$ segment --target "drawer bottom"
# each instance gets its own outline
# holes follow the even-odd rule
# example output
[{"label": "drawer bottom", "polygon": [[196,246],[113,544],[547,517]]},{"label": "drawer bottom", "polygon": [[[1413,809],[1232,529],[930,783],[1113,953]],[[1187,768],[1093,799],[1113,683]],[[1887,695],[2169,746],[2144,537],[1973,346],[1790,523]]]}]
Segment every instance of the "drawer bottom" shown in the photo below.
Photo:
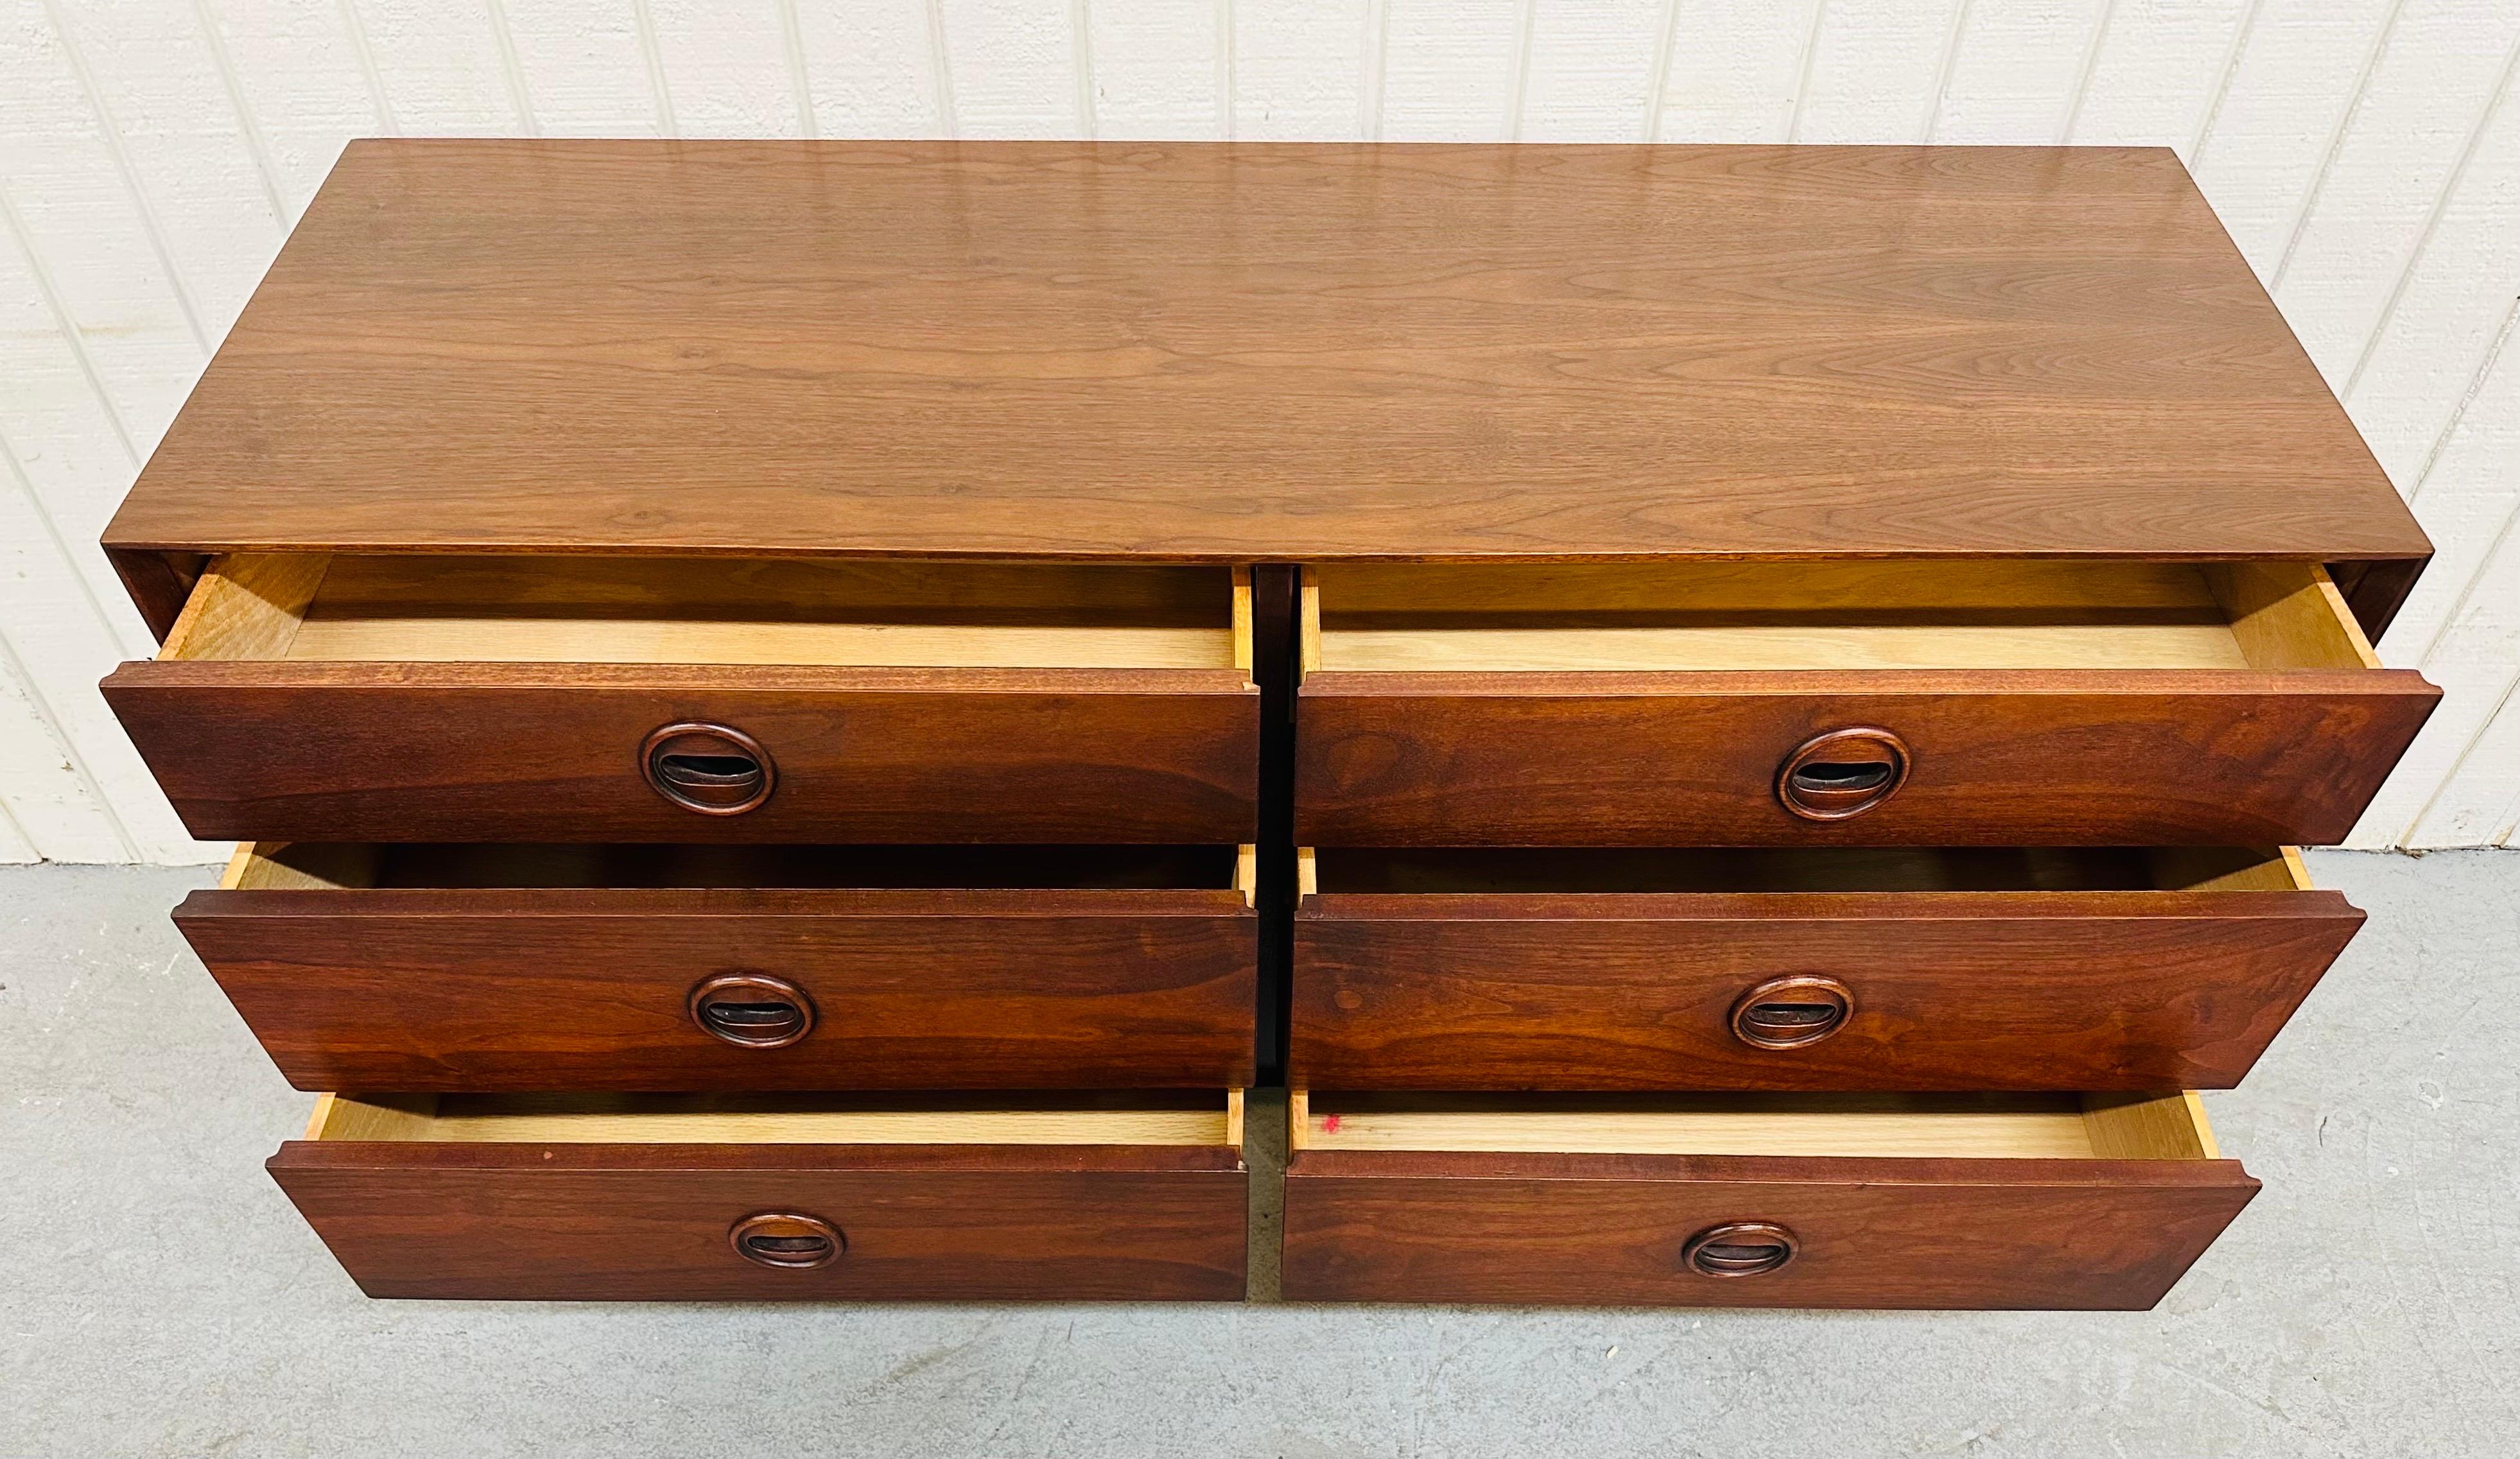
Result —
[{"label": "drawer bottom", "polygon": [[1287,1299],[1317,1301],[1921,1308],[2146,1308],[2158,1301],[2255,1194],[2257,1182],[2219,1154],[2194,1095],[1684,1095],[1618,1096],[1297,1095],[1291,1101],[1281,1285]]},{"label": "drawer bottom", "polygon": [[285,1143],[268,1168],[361,1289],[374,1297],[567,1300],[1233,1300],[1244,1296],[1246,1177],[1240,1157],[1240,1091],[1217,1096],[322,1096],[305,1139]]}]

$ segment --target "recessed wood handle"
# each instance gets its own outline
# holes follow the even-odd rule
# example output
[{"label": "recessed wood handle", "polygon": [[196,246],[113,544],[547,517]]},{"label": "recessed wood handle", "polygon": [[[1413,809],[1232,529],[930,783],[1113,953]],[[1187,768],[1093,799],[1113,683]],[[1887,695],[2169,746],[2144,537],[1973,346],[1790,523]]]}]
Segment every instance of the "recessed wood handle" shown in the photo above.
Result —
[{"label": "recessed wood handle", "polygon": [[818,1217],[802,1214],[773,1212],[756,1214],[737,1220],[730,1229],[729,1240],[737,1254],[757,1264],[780,1269],[808,1269],[828,1264],[845,1253],[846,1240],[840,1229]]},{"label": "recessed wood handle", "polygon": [[1787,1227],[1771,1222],[1755,1221],[1727,1223],[1707,1228],[1689,1239],[1683,1249],[1683,1264],[1702,1275],[1721,1278],[1746,1277],[1777,1271],[1792,1261],[1799,1250],[1798,1240]]},{"label": "recessed wood handle", "polygon": [[1816,737],[1797,748],[1780,764],[1777,783],[1778,798],[1791,814],[1812,820],[1841,820],[1871,811],[1900,789],[1908,775],[1912,758],[1903,740],[1890,730],[1867,727],[1836,730]]},{"label": "recessed wood handle", "polygon": [[649,784],[667,800],[697,814],[731,817],[748,812],[767,801],[775,787],[776,768],[766,748],[748,734],[726,726],[684,721],[662,727],[649,734],[640,750],[640,768]]},{"label": "recessed wood handle", "polygon": [[1854,996],[1846,985],[1835,979],[1817,975],[1796,975],[1767,981],[1752,988],[1734,1003],[1729,1020],[1735,1036],[1753,1046],[1771,1049],[1797,1048],[1820,1042],[1843,1029],[1854,1008]]},{"label": "recessed wood handle", "polygon": [[753,1048],[778,1048],[795,1043],[811,1033],[815,1020],[814,1005],[801,989],[787,980],[763,974],[736,973],[707,978],[694,988],[687,1002],[691,1018],[699,1028],[727,1043]]}]

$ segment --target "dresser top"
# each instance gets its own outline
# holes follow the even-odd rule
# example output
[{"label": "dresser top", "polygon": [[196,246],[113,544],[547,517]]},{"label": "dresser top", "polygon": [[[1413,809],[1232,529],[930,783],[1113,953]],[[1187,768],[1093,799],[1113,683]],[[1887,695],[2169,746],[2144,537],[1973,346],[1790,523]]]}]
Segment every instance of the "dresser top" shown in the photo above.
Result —
[{"label": "dresser top", "polygon": [[908,554],[1217,561],[2023,553],[2418,560],[2429,545],[2173,154],[2159,149],[448,141],[356,142],[324,185],[106,534],[116,554],[253,549]]}]

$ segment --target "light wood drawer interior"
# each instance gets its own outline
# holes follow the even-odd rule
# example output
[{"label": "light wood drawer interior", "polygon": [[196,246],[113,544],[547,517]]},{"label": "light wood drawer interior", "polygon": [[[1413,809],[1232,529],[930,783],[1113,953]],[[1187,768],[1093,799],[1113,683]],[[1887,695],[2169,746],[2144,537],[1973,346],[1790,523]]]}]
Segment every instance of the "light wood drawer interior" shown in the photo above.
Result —
[{"label": "light wood drawer interior", "polygon": [[1232,890],[1253,899],[1254,856],[1250,846],[838,846],[623,844],[369,843],[259,842],[240,845],[220,884],[222,890],[629,888],[1042,890]]},{"label": "light wood drawer interior", "polygon": [[1250,669],[1249,574],[1242,568],[873,560],[534,556],[229,554],[210,563],[165,641],[160,659],[670,663],[949,667]]},{"label": "light wood drawer interior", "polygon": [[542,1095],[320,1095],[303,1138],[312,1141],[386,1141],[436,1143],[707,1144],[922,1144],[1241,1147],[1243,1093],[1238,1090],[1173,1093],[1154,1091],[1106,1094],[717,1095],[546,1094]]},{"label": "light wood drawer interior", "polygon": [[1300,646],[1306,671],[1444,672],[1887,669],[2369,669],[2380,665],[2323,568],[2314,563],[2165,563],[2133,561],[1912,561],[1571,564],[1332,564],[1305,570]]},{"label": "light wood drawer interior", "polygon": [[1803,848],[1644,849],[1610,848],[1301,849],[1298,856],[1299,889],[1310,894],[1882,892],[2308,891],[2313,888],[2297,849],[2168,847],[2162,848]]},{"label": "light wood drawer interior", "polygon": [[1656,1155],[2162,1160],[2220,1159],[2202,1105],[2194,1094],[1751,1094],[1524,1095],[1294,1092],[1289,1099],[1289,1141],[1294,1150],[1619,1153]]}]

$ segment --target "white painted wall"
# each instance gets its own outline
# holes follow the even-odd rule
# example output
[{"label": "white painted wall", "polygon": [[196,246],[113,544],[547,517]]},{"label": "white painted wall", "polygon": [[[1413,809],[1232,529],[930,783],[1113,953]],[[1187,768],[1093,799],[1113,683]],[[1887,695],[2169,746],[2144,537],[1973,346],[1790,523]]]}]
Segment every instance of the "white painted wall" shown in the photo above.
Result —
[{"label": "white painted wall", "polygon": [[2441,551],[2381,650],[2444,685],[2446,702],[2355,837],[2366,846],[2506,844],[2520,805],[2520,352],[2508,348],[2520,287],[2520,5],[2508,0],[0,0],[0,861],[193,861],[215,855],[186,838],[93,689],[112,663],[152,646],[93,541],[345,139],[370,134],[727,135],[2168,144],[2183,156]]}]

